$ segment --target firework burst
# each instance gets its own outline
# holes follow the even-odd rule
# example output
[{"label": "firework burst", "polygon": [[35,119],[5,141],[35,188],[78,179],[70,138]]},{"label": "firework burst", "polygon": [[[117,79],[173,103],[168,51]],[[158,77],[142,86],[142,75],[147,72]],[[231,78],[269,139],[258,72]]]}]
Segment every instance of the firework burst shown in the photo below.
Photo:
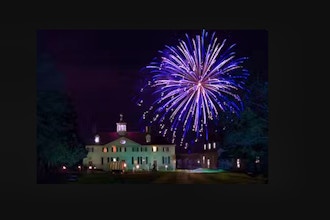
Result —
[{"label": "firework burst", "polygon": [[163,136],[171,139],[172,143],[177,142],[181,145],[185,142],[187,137],[192,138],[197,142],[200,138],[207,139],[210,121],[219,120],[219,115],[223,112],[229,112],[237,115],[243,108],[241,95],[245,88],[245,82],[250,73],[241,65],[247,57],[237,58],[233,49],[235,44],[227,46],[225,38],[221,43],[216,36],[215,31],[210,36],[207,31],[203,30],[201,34],[191,38],[186,34],[186,40],[179,40],[178,45],[174,46],[165,46],[164,50],[159,51],[159,56],[143,69],[147,71],[146,83],[140,90],[140,98],[136,104],[145,108],[142,117],[146,125],[154,125]]}]

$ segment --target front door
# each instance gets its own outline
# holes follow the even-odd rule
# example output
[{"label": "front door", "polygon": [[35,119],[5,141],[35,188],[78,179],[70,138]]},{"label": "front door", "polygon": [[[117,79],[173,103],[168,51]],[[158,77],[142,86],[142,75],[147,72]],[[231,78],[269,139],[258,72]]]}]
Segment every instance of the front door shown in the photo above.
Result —
[{"label": "front door", "polygon": [[157,160],[155,160],[154,159],[153,164],[152,170],[157,170]]}]

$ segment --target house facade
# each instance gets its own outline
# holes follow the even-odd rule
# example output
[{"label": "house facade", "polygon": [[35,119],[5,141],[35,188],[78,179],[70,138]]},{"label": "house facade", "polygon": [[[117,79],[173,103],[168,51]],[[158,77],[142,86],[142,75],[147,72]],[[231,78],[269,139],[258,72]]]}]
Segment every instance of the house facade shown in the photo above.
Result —
[{"label": "house facade", "polygon": [[93,143],[89,143],[85,146],[88,151],[87,157],[83,159],[83,165],[86,167],[92,167],[95,169],[100,169],[106,171],[110,171],[110,164],[113,162],[123,162],[126,171],[146,171],[154,169],[159,170],[176,170],[176,158],[175,145],[168,142],[160,136],[151,136],[150,128],[146,128],[146,132],[130,132],[126,131],[127,125],[123,120],[123,115],[120,115],[120,120],[117,124],[116,122],[117,128],[116,132],[100,132],[95,134]]},{"label": "house facade", "polygon": [[187,147],[177,154],[177,169],[196,169],[200,168],[213,169],[218,169],[219,164],[218,163],[218,156],[217,145],[219,145],[215,142],[207,142],[209,143],[205,143],[201,146],[197,145],[192,148]]}]

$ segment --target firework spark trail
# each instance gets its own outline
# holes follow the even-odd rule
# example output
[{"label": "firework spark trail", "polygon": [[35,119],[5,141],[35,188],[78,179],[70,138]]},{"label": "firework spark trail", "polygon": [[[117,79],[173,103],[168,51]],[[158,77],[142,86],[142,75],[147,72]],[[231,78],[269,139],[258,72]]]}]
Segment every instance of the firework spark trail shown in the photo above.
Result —
[{"label": "firework spark trail", "polygon": [[[158,123],[160,128],[160,132],[165,137],[170,129],[172,136],[171,138],[173,142],[178,139],[177,132],[181,133],[180,144],[181,145],[189,132],[194,132],[196,142],[199,137],[208,132],[207,126],[209,121],[216,120],[221,112],[230,112],[238,114],[243,108],[240,96],[240,92],[245,90],[244,86],[245,81],[249,75],[248,71],[244,69],[242,65],[246,57],[236,58],[233,49],[235,44],[230,45],[226,50],[226,38],[220,43],[215,36],[215,32],[210,36],[204,29],[201,35],[196,35],[195,38],[191,38],[186,34],[186,41],[180,40],[178,46],[165,46],[164,51],[159,51],[160,55],[157,60],[152,62],[144,68],[150,73],[146,86],[140,90],[142,94],[146,95],[148,99],[152,101],[150,106],[146,106],[149,109],[143,113],[143,119],[146,119],[148,124]],[[141,98],[138,103],[141,106],[145,106],[144,102]],[[146,92],[147,88],[151,89],[152,93]]]}]

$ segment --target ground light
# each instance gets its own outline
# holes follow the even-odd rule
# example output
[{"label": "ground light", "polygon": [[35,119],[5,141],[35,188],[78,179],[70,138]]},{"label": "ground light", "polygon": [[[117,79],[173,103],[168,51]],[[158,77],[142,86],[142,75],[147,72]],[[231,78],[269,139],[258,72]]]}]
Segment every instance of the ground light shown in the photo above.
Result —
[{"label": "ground light", "polygon": [[189,170],[188,171],[188,172],[197,173],[215,173],[224,172],[224,170],[220,169],[212,169],[198,168],[199,169]]}]

